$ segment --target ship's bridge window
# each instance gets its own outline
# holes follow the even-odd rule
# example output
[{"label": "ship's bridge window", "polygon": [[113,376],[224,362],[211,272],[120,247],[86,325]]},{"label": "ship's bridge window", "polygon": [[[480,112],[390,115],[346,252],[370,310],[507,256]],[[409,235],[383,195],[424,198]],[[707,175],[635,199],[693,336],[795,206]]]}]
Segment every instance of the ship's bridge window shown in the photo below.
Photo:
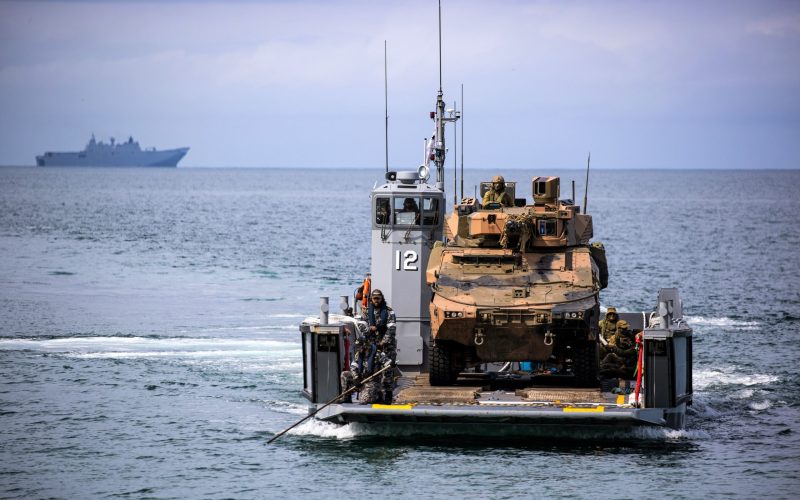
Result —
[{"label": "ship's bridge window", "polygon": [[379,225],[385,225],[390,223],[389,217],[391,212],[390,209],[390,199],[386,197],[380,197],[376,198],[375,209],[375,223]]},{"label": "ship's bridge window", "polygon": [[395,197],[394,202],[395,224],[400,225],[419,225],[420,219],[420,199],[416,197]]},{"label": "ship's bridge window", "polygon": [[439,221],[439,198],[424,197],[423,200],[423,211],[422,224],[427,226],[438,225]]}]

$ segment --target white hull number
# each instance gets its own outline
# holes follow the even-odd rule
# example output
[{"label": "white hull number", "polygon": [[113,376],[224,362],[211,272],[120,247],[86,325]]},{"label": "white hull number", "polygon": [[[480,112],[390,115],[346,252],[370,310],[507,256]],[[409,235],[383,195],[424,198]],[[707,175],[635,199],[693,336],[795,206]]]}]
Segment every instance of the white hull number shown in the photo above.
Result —
[{"label": "white hull number", "polygon": [[417,263],[419,259],[417,252],[413,250],[409,250],[402,252],[402,256],[400,250],[395,250],[395,270],[412,271],[418,271]]}]

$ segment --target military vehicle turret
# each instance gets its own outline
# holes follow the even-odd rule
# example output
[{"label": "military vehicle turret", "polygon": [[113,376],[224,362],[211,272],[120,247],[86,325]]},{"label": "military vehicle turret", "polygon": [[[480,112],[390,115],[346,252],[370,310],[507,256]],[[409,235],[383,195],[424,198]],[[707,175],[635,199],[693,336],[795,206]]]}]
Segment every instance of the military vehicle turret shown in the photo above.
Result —
[{"label": "military vehicle turret", "polygon": [[[593,235],[592,216],[583,213],[573,200],[560,200],[560,179],[556,177],[532,177],[532,204],[516,196],[516,182],[506,183],[505,189],[514,206],[489,203],[484,207],[474,198],[464,198],[445,222],[446,244],[439,243],[432,249],[425,277],[433,292],[430,308],[432,342],[428,349],[430,385],[451,385],[463,370],[486,363],[507,362],[533,362],[544,371],[565,375],[573,385],[588,387],[598,386],[598,349],[599,291],[607,286],[608,274],[604,249],[601,243],[589,243]],[[481,194],[491,188],[490,182],[481,183]]]}]

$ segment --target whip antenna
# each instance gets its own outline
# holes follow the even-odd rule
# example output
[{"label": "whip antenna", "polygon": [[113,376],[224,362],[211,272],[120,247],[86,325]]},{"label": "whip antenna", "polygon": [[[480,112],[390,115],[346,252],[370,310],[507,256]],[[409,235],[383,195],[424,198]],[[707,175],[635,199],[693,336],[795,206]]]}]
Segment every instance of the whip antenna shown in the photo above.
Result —
[{"label": "whip antenna", "polygon": [[388,78],[387,65],[388,67],[387,58],[387,42],[385,39],[384,46],[384,67],[385,99],[385,172],[389,171],[388,164],[388,122],[389,118],[388,113]]},{"label": "whip antenna", "polygon": [[442,94],[442,43],[441,12],[441,0],[439,0],[438,5],[438,20],[439,24],[438,28],[439,42],[439,93]]},{"label": "whip antenna", "polygon": [[[454,205],[458,205],[458,197],[457,199],[458,192],[457,177],[458,179],[457,156],[458,147],[457,138],[457,122],[454,122],[454,137],[453,135],[454,145],[453,163],[454,173],[454,191],[453,195],[454,197]],[[454,102],[453,112],[456,113],[457,107],[457,102]]]},{"label": "whip antenna", "polygon": [[461,85],[461,101],[462,111],[461,134],[461,148],[460,152],[461,172],[461,182],[460,189],[461,199],[465,198],[464,197],[464,155],[463,150],[464,150],[463,111],[464,103],[463,92],[463,82]]},{"label": "whip antenna", "polygon": [[583,214],[587,213],[587,198],[588,194],[589,174],[590,162],[591,156],[591,155],[590,151],[587,160],[587,166],[586,175],[585,190],[584,199]]}]

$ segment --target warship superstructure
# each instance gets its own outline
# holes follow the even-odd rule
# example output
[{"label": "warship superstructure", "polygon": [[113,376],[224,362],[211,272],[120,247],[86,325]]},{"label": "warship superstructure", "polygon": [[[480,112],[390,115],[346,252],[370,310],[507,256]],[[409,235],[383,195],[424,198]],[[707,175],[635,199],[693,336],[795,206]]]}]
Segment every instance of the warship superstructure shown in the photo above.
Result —
[{"label": "warship superstructure", "polygon": [[166,150],[158,150],[154,148],[142,149],[137,141],[131,137],[126,141],[118,144],[113,137],[108,143],[97,141],[93,134],[83,151],[75,152],[47,152],[36,157],[36,166],[80,166],[103,167],[176,167],[178,163],[189,151],[189,147],[184,147]]}]

